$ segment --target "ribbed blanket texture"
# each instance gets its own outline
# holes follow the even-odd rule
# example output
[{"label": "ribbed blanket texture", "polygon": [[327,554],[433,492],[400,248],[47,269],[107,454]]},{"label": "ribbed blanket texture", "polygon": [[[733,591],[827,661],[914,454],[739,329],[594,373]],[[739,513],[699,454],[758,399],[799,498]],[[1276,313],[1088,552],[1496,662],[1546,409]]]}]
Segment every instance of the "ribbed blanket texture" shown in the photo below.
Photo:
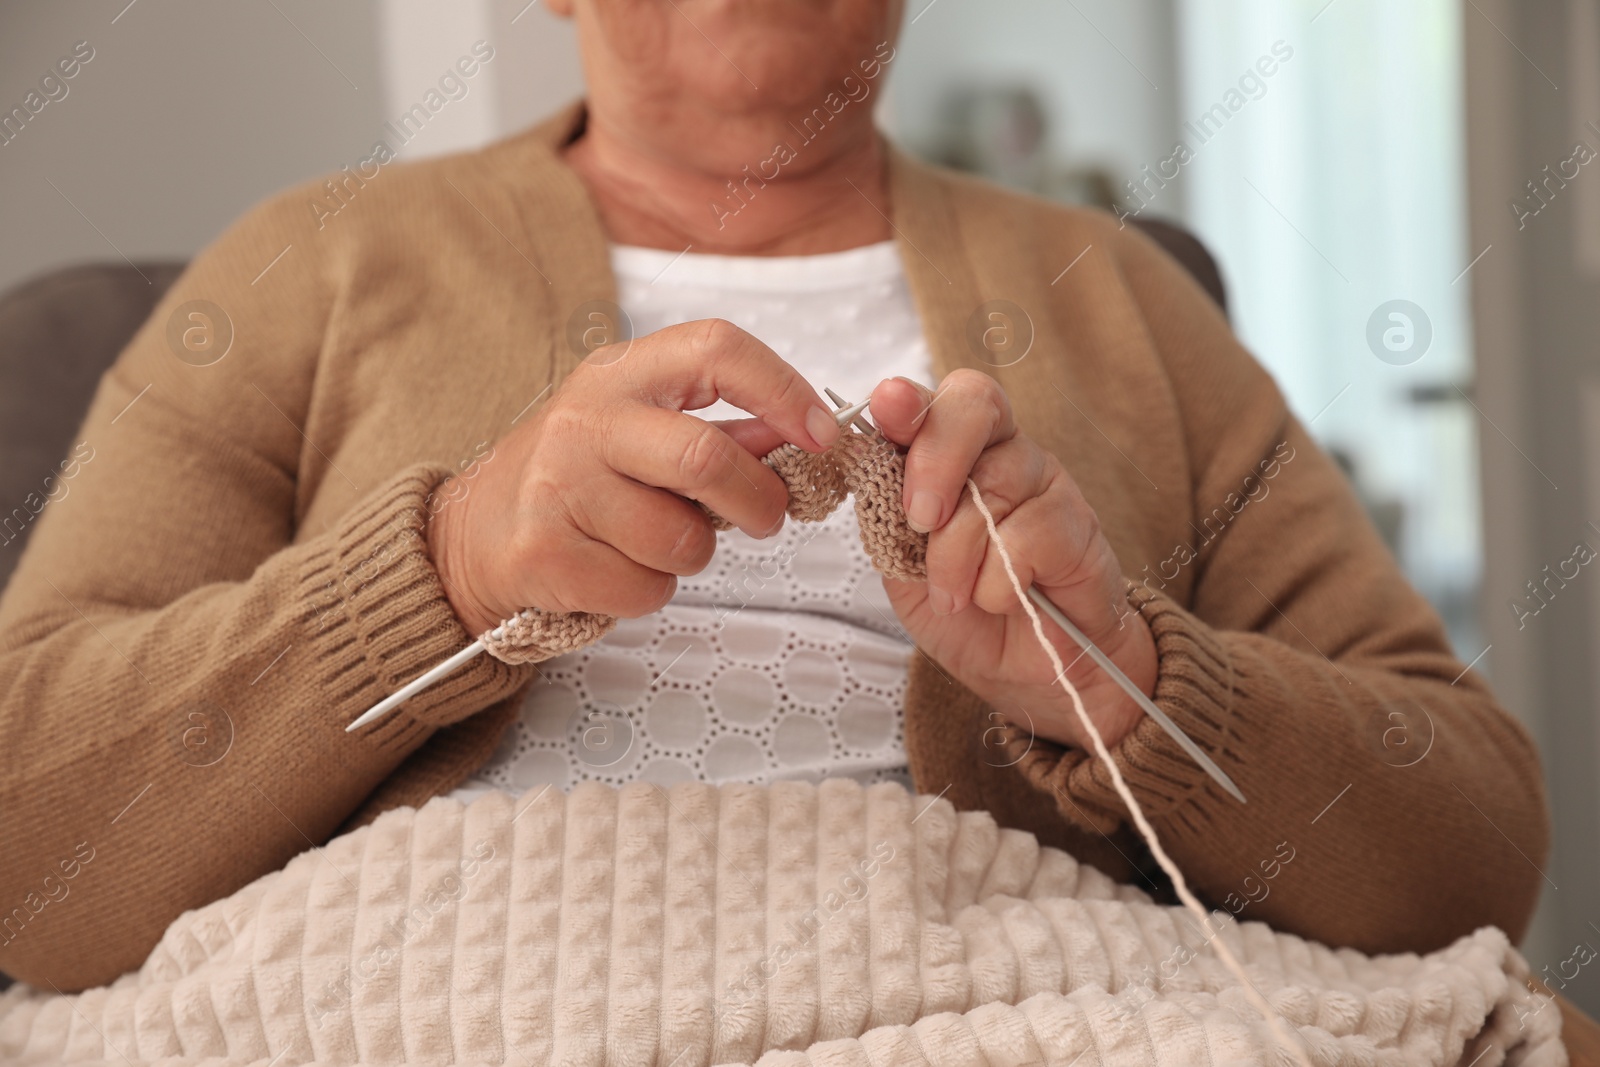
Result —
[{"label": "ribbed blanket texture", "polygon": [[[1290,1059],[1209,949],[1191,917],[992,820],[895,786],[832,780],[820,784],[583,786],[514,798],[504,793],[392,811],[221,900],[178,917],[141,969],[110,986],[67,997],[18,986],[0,996],[0,1063],[493,1064],[640,1067],[1092,1067],[1103,1064],[1276,1064]],[[1527,987],[1527,966],[1500,931],[1487,927],[1434,954],[1375,957],[1327,948],[1253,923],[1226,922],[1221,933],[1318,1065],[1564,1065],[1557,1008]]]}]

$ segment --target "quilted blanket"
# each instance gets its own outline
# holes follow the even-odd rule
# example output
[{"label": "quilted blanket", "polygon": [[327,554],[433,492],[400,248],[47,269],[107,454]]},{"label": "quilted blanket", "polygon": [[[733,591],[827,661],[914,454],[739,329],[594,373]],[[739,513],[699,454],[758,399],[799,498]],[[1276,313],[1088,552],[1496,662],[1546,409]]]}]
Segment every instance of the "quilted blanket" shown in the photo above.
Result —
[{"label": "quilted blanket", "polygon": [[[142,968],[109,987],[64,997],[17,986],[0,997],[0,1063],[450,1063],[630,1067],[1090,1067],[1102,1064],[1266,1064],[1291,1062],[1189,916],[992,820],[898,788],[831,781],[770,786],[586,786],[520,798],[493,792],[467,805],[447,798],[392,812],[220,900],[176,919]],[[1497,929],[1485,928],[1434,954],[1373,957],[1317,945],[1252,922],[1223,922],[1218,930],[1316,1064],[1562,1065],[1558,1010],[1528,988],[1526,965]]]}]

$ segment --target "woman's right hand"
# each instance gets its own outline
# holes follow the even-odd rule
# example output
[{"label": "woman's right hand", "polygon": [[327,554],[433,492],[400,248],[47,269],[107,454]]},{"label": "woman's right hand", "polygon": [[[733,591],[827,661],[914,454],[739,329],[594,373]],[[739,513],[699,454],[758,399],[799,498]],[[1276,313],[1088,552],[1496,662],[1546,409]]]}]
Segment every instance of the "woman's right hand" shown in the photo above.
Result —
[{"label": "woman's right hand", "polygon": [[[799,373],[753,336],[722,320],[703,320],[664,329],[621,346],[598,349],[563,381],[552,397],[496,445],[465,493],[447,503],[429,519],[426,542],[451,604],[468,633],[481,634],[522,608],[640,617],[662,608],[676,592],[676,576],[695,574],[708,564],[715,548],[715,531],[696,499],[751,536],[771,536],[783,523],[788,496],[782,480],[757,457],[785,440],[809,451],[823,451],[840,433],[831,411]],[[728,424],[710,423],[683,412],[709,406],[721,398],[757,417]]]}]

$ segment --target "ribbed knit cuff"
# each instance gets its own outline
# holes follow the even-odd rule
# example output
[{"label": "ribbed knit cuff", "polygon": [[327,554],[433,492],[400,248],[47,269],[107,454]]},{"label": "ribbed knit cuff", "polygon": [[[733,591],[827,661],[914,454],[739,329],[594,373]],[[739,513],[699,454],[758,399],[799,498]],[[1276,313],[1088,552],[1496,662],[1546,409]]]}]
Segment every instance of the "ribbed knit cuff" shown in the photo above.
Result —
[{"label": "ribbed knit cuff", "polygon": [[[1158,669],[1154,700],[1184,732],[1236,780],[1238,719],[1236,679],[1229,655],[1210,628],[1171,599],[1130,583],[1127,601],[1150,625],[1157,649]],[[1227,796],[1153,719],[1146,716],[1110,751],[1123,777],[1152,820],[1168,817],[1214,790],[1219,798]],[[1108,768],[1090,752],[1034,740],[1017,767],[1036,787],[1057,796],[1062,817],[1087,829],[1108,832],[1128,819],[1128,811],[1115,791]]]},{"label": "ribbed knit cuff", "polygon": [[[301,573],[301,592],[306,611],[302,623],[316,676],[315,687],[329,713],[346,722],[473,641],[457,619],[427,552],[425,533],[430,495],[451,473],[448,467],[421,465],[405,470],[355,505],[324,538],[325,546],[308,561]],[[363,736],[383,746],[412,747],[425,735],[505,699],[532,676],[532,668],[511,666],[484,654],[361,732]]]}]

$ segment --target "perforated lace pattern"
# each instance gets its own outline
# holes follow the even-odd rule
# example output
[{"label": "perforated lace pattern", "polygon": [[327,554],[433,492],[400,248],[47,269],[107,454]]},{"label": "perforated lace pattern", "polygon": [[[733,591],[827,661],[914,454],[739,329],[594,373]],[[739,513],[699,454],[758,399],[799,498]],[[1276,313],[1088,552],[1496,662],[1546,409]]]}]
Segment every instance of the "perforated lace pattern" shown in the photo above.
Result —
[{"label": "perforated lace pattern", "polygon": [[615,785],[639,779],[666,786],[685,780],[763,783],[836,777],[908,783],[902,727],[908,660],[916,655],[861,544],[853,509],[841,508],[817,524],[791,522],[771,538],[755,539],[736,530],[719,534],[713,560],[701,573],[681,579],[672,603],[648,617],[622,620],[603,641],[539,665],[540,673],[500,748],[467,785],[471,793],[493,787],[516,793],[596,781]]}]

